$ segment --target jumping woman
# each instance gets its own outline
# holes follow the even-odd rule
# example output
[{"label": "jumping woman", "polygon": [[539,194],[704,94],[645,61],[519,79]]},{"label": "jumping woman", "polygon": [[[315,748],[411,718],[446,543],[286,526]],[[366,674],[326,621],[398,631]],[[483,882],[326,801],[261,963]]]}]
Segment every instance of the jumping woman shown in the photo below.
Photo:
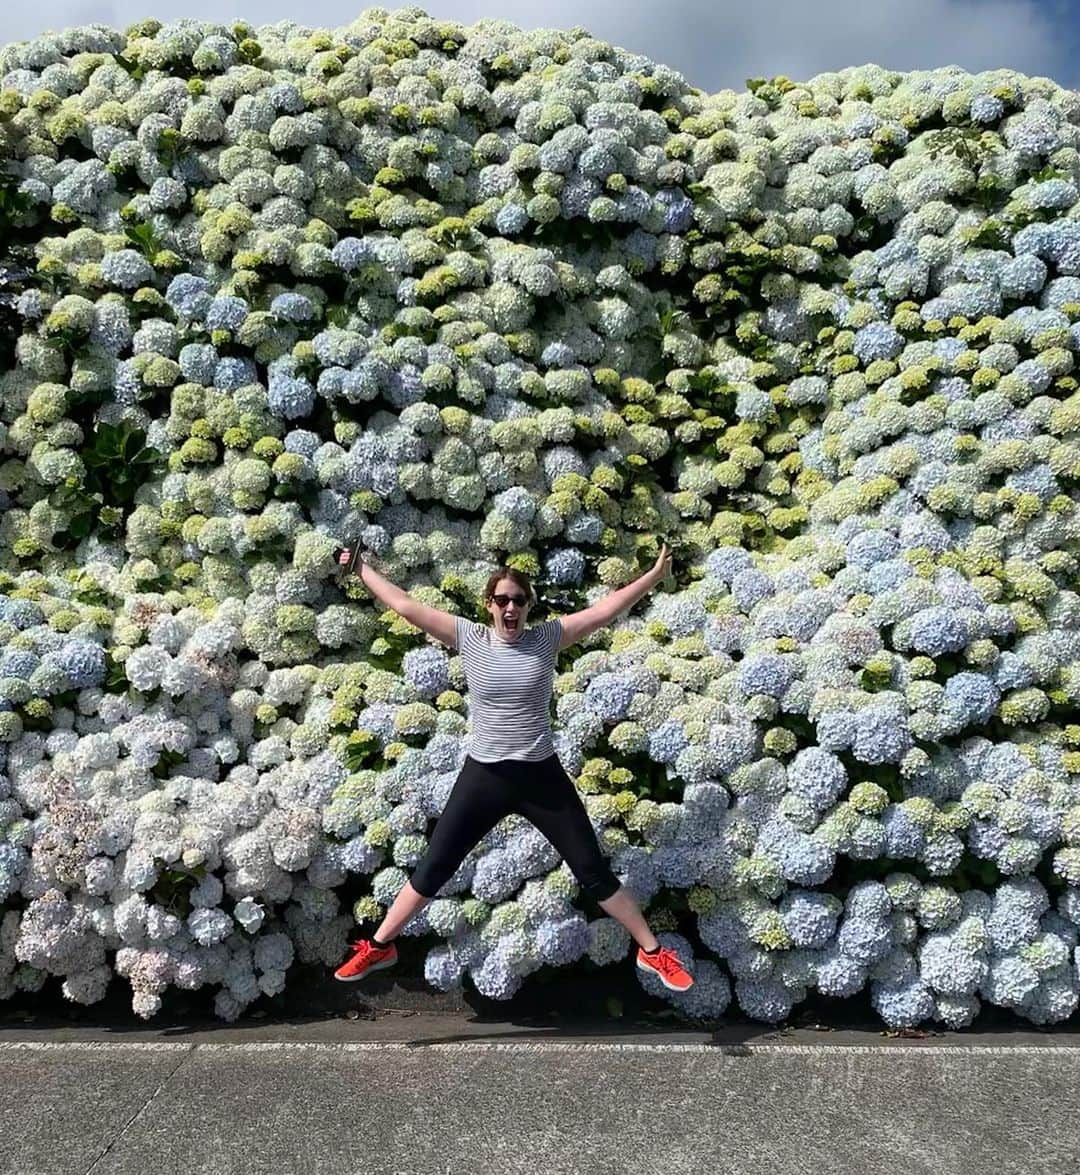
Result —
[{"label": "jumping woman", "polygon": [[[426,853],[393,902],[372,939],[352,941],[349,957],[335,970],[335,978],[350,982],[397,963],[396,936],[414,913],[433,899],[472,849],[501,819],[514,812],[525,817],[550,841],[569,866],[581,886],[593,895],[602,909],[624,925],[638,945],[636,966],[655,973],[669,990],[686,990],[694,982],[673,950],[660,947],[635,900],[608,866],[578,791],[555,753],[548,714],[557,652],[608,625],[669,574],[671,556],[666,544],[651,570],[586,609],[527,628],[526,621],[533,598],[528,576],[504,565],[489,578],[483,598],[492,622],[484,625],[423,605],[379,574],[360,554],[356,572],[378,601],[442,643],[460,652],[469,689],[471,736],[463,766],[434,829]],[[342,566],[353,560],[347,549],[338,555]]]}]

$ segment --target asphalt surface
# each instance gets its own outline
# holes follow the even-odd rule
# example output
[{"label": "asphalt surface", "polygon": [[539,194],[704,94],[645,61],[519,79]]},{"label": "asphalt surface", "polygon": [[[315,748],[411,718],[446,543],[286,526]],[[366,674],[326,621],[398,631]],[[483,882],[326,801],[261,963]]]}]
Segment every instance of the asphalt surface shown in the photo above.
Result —
[{"label": "asphalt surface", "polygon": [[0,1172],[27,1175],[143,1175],[147,1172],[391,1175],[454,1175],[484,1171],[598,1175],[643,1171],[675,1175],[804,1175],[936,1175],[940,1173],[1074,1175],[1080,1153],[1080,1036],[1074,1026],[1057,1030],[901,1034],[872,1029],[782,1028],[736,1022],[700,1032],[653,1020],[494,1019],[469,1012],[437,1015],[360,1007],[340,1015],[159,1026],[73,1024],[24,1013],[3,1019],[0,1039]]}]

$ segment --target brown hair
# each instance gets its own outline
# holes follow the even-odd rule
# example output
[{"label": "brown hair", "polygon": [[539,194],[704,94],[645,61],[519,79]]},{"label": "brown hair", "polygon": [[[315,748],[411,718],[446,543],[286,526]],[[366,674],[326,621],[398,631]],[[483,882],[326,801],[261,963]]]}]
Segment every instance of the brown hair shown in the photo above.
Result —
[{"label": "brown hair", "polygon": [[521,587],[525,593],[529,604],[533,604],[535,600],[529,579],[526,573],[515,568],[504,566],[496,571],[488,580],[484,592],[483,601],[485,606],[490,602],[499,581],[505,578],[511,579]]}]

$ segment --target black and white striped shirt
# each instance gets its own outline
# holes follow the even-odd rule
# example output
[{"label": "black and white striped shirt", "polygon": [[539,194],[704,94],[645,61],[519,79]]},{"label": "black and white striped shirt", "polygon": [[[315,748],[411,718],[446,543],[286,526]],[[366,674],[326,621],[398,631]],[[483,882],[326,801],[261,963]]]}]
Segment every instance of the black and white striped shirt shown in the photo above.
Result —
[{"label": "black and white striped shirt", "polygon": [[562,632],[562,622],[557,617],[527,629],[513,643],[502,640],[491,626],[456,617],[457,648],[461,656],[469,692],[470,740],[467,753],[476,761],[491,762],[507,759],[538,761],[554,754],[549,714],[556,658]]}]

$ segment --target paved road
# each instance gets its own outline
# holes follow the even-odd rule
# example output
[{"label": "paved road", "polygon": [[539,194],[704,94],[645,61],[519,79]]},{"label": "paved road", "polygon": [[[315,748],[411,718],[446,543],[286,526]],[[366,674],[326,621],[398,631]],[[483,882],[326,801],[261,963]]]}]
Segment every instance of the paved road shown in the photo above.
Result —
[{"label": "paved road", "polygon": [[1074,1175],[1080,1153],[1080,1040],[1075,1033],[947,1034],[910,1039],[863,1032],[708,1033],[607,1023],[564,1030],[409,1013],[374,1018],[170,1029],[111,1029],[56,1026],[0,1029],[0,1172],[16,1175],[137,1175],[153,1173],[295,1175],[472,1175],[479,1170],[536,1175],[612,1175],[645,1172],[667,1175],[880,1175],[990,1175]]}]

